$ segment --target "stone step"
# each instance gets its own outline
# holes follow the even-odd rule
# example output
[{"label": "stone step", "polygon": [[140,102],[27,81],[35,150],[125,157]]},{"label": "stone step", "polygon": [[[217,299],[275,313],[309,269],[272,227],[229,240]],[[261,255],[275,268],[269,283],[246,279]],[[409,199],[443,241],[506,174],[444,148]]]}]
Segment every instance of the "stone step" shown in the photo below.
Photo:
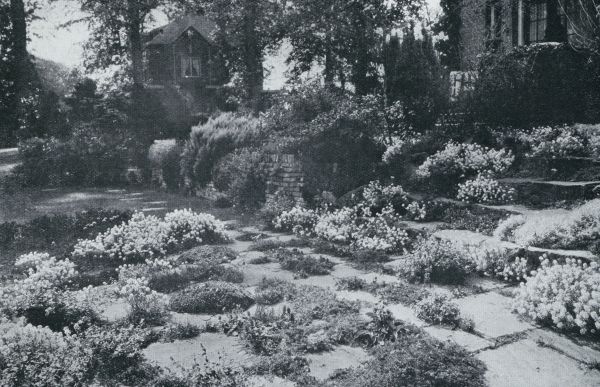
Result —
[{"label": "stone step", "polygon": [[532,178],[506,178],[504,179],[499,179],[500,182],[510,186],[516,190],[516,202],[518,203],[539,205],[552,203],[558,201],[590,200],[596,197],[600,194],[600,181],[581,181],[577,182],[561,181],[548,181]]},{"label": "stone step", "polygon": [[586,262],[600,261],[595,255],[588,251],[580,250],[571,250],[549,249],[527,246],[521,246],[511,242],[505,241],[501,241],[493,237],[466,230],[441,230],[434,233],[433,235],[438,238],[473,247],[481,247],[482,249],[495,250],[493,249],[507,250],[516,252],[523,249],[535,256],[541,256],[546,253],[550,259],[571,258],[581,259]]}]

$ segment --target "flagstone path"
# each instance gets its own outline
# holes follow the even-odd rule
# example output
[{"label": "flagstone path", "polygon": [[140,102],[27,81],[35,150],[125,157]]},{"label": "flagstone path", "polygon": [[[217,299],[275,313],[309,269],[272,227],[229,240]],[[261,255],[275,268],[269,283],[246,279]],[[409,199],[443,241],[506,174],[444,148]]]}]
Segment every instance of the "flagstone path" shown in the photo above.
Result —
[{"label": "flagstone path", "polygon": [[[472,333],[432,325],[419,319],[411,308],[400,304],[385,305],[396,318],[417,325],[439,340],[453,342],[464,347],[485,363],[488,369],[486,377],[491,387],[509,386],[514,387],[600,386],[600,345],[571,338],[522,320],[511,312],[511,298],[507,296],[513,290],[503,283],[474,277],[469,282],[476,291],[471,294],[455,300],[464,316],[472,319],[476,325]],[[262,278],[280,278],[298,284],[308,284],[330,289],[341,298],[359,301],[362,307],[361,314],[365,314],[381,301],[378,297],[363,291],[344,291],[335,289],[338,279],[356,276],[371,281],[387,282],[398,281],[397,277],[358,270],[340,258],[327,256],[335,263],[334,269],[330,275],[298,279],[291,273],[281,269],[277,263],[249,264],[250,259],[261,257],[264,253],[251,250],[252,242],[236,241],[230,247],[240,253],[240,257],[231,263],[245,274],[244,284],[251,292]],[[207,357],[230,365],[251,364],[257,357],[249,353],[238,338],[215,333],[205,333],[194,339],[167,343],[156,343],[146,349],[145,354],[150,361],[172,369],[178,364],[188,366]],[[332,351],[322,354],[308,355],[311,375],[323,381],[339,368],[356,366],[369,358],[367,352],[360,348],[339,346]],[[187,322],[200,325],[219,316],[174,314],[174,321]],[[254,378],[251,386],[293,386],[289,381]],[[229,231],[233,239],[245,232],[259,232],[255,227]],[[271,239],[289,241],[295,237],[289,235],[267,233]],[[444,287],[433,287],[434,291],[450,291]],[[308,253],[319,257],[308,249],[302,249]]]}]

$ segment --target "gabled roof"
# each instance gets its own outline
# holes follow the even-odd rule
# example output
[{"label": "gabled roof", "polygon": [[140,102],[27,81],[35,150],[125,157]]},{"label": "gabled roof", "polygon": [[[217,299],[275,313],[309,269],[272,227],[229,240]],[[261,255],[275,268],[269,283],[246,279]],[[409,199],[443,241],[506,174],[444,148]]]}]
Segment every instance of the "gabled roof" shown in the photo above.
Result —
[{"label": "gabled roof", "polygon": [[155,36],[145,45],[164,45],[173,43],[185,32],[191,27],[195,30],[210,43],[214,43],[214,39],[213,34],[217,27],[215,22],[203,15],[188,15],[173,21],[165,26],[155,29],[148,34],[151,36]]}]

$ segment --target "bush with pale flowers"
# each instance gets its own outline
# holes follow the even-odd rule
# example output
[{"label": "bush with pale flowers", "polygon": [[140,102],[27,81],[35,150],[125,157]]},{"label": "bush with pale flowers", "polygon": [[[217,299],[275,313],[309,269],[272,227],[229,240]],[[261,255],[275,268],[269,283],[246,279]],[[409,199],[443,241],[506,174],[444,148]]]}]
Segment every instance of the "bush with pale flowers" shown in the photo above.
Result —
[{"label": "bush with pale flowers", "polygon": [[560,330],[569,331],[577,331],[581,334],[590,334],[597,335],[600,330],[600,272],[597,263],[586,264],[569,258],[564,265],[546,259],[541,262],[541,267],[528,278],[526,283],[522,283],[517,294],[513,307],[516,312],[541,323],[550,324]]}]

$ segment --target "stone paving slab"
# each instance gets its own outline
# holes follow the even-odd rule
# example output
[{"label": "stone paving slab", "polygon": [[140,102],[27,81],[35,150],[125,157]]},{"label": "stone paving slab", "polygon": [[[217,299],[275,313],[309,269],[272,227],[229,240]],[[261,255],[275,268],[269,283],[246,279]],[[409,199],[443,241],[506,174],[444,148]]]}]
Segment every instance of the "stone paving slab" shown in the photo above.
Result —
[{"label": "stone paving slab", "polygon": [[271,377],[254,375],[247,379],[244,384],[244,387],[292,387],[296,386],[296,383],[276,376]]},{"label": "stone paving slab", "polygon": [[352,267],[346,263],[342,263],[335,266],[330,274],[333,277],[337,279],[353,277],[359,277],[365,274],[365,272]]},{"label": "stone paving slab", "polygon": [[244,273],[244,279],[243,284],[247,286],[256,286],[261,282],[263,278],[274,278],[286,281],[293,281],[295,277],[294,273],[288,271],[282,270],[278,263],[267,263],[258,265],[248,264],[237,267]]},{"label": "stone paving slab", "polygon": [[485,337],[495,338],[528,330],[533,328],[533,326],[525,322],[519,320],[516,315],[511,313],[511,299],[494,292],[490,292],[457,299],[455,301],[464,317],[473,319],[475,323],[475,331],[482,333]]},{"label": "stone paving slab", "polygon": [[536,343],[550,347],[569,357],[589,365],[600,364],[600,348],[592,348],[592,346],[584,344],[580,342],[575,342],[566,336],[550,331],[542,329],[536,329],[528,333],[528,338]]},{"label": "stone paving slab", "polygon": [[413,309],[410,308],[401,304],[389,304],[391,305],[386,305],[386,309],[389,309],[392,314],[396,319],[401,320],[405,322],[410,323],[418,327],[423,327],[429,325],[429,324],[422,320],[417,317]]},{"label": "stone paving slab", "polygon": [[362,272],[362,273],[355,276],[369,283],[375,282],[380,283],[385,283],[390,284],[403,282],[403,280],[395,276],[384,274],[371,272],[367,273]]},{"label": "stone paving slab", "polygon": [[503,346],[493,350],[484,350],[476,356],[485,363],[488,369],[486,376],[490,387],[564,387],[568,386],[589,387],[600,385],[600,371],[583,366],[576,361],[557,352],[552,349],[538,346],[534,341],[527,339]]},{"label": "stone paving slab", "polygon": [[203,352],[206,349],[206,355],[211,362],[218,362],[226,366],[238,366],[249,365],[255,357],[246,352],[239,338],[217,333],[203,333],[195,338],[188,340],[180,340],[170,343],[154,343],[143,350],[143,354],[151,363],[174,370],[178,369],[177,365],[190,369],[197,362],[202,365],[204,357]]},{"label": "stone paving slab", "polygon": [[323,275],[321,276],[310,276],[306,278],[298,278],[293,280],[294,283],[298,285],[302,285],[315,286],[328,289],[335,289],[338,279],[330,275]]},{"label": "stone paving slab", "polygon": [[320,380],[326,379],[333,374],[336,370],[359,366],[370,358],[368,354],[363,348],[344,346],[339,346],[333,351],[316,354],[309,354],[305,356],[309,361],[310,375]]},{"label": "stone paving slab", "polygon": [[430,326],[423,328],[427,333],[441,341],[449,341],[460,345],[470,351],[478,351],[493,345],[491,341],[482,338],[473,334],[468,333],[461,330],[454,330],[436,326]]}]

